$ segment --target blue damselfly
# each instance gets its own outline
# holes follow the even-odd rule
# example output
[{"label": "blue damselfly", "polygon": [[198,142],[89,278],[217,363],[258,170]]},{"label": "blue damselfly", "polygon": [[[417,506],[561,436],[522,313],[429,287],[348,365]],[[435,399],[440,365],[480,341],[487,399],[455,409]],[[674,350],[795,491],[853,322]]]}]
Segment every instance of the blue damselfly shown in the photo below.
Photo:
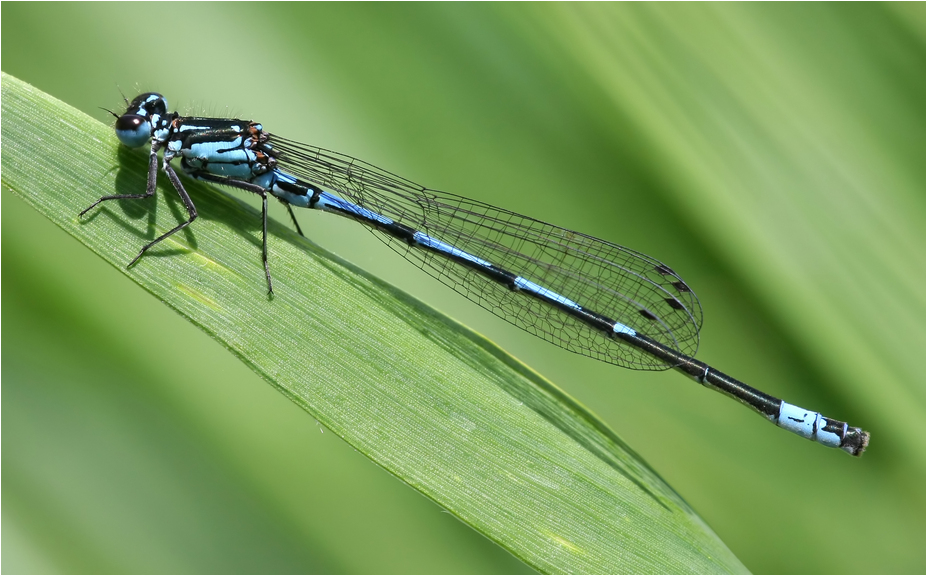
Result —
[{"label": "blue damselfly", "polygon": [[749,406],[775,424],[813,441],[860,456],[869,442],[868,432],[785,402],[753,388],[693,358],[698,345],[703,312],[695,294],[674,271],[661,262],[630,249],[453,194],[428,189],[352,157],[286,139],[265,131],[260,123],[236,119],[185,117],[168,111],[166,99],[155,93],[144,93],[127,104],[126,113],[116,116],[115,133],[124,145],[134,148],[150,143],[147,187],[144,193],[103,196],[82,212],[81,216],[106,199],[142,199],[155,195],[159,150],[163,150],[162,167],[186,207],[189,218],[145,245],[128,266],[135,264],[148,249],[192,223],[197,217],[196,208],[171,164],[177,159],[183,172],[190,177],[251,192],[262,198],[263,237],[262,257],[268,290],[274,292],[267,256],[267,199],[274,196],[286,206],[298,232],[302,233],[291,206],[321,210],[350,218],[370,227],[383,242],[424,271],[506,321],[567,350],[627,368],[643,370],[675,369]]}]

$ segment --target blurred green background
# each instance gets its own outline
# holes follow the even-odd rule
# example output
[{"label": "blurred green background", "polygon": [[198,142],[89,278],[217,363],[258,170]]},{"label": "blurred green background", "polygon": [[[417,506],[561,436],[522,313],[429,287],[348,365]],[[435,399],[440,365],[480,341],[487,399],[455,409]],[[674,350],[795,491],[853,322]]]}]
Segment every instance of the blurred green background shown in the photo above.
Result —
[{"label": "blurred green background", "polygon": [[[120,109],[120,92],[159,91],[180,112],[254,118],[276,133],[351,154],[432,187],[464,194],[635,248],[670,264],[697,291],[706,314],[699,358],[770,393],[872,431],[872,446],[860,460],[777,431],[737,404],[671,373],[636,373],[575,356],[525,335],[420,274],[353,224],[323,215],[299,214],[310,238],[487,335],[593,409],[665,477],[754,572],[925,572],[925,4],[492,4],[488,5],[246,4],[4,4],[2,13],[2,69],[108,123],[99,106]],[[527,567],[352,450],[212,341],[4,190],[2,219],[3,391],[2,572],[526,572]]]}]

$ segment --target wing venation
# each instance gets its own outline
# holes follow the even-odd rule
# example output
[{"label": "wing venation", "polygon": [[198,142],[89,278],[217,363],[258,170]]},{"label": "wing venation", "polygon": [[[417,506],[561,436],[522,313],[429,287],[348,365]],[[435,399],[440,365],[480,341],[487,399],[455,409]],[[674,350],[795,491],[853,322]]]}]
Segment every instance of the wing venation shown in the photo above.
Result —
[{"label": "wing venation", "polygon": [[[697,350],[703,313],[696,296],[679,276],[663,263],[633,250],[467,198],[427,188],[346,155],[272,136],[271,141],[283,170],[355,204],[420,231],[556,293],[597,314],[621,322],[635,331],[691,357]],[[671,367],[617,338],[610,338],[562,310],[488,279],[473,268],[429,250],[419,249],[381,230],[372,229],[377,237],[409,261],[475,303],[520,328],[568,350],[628,368],[652,371]]]}]

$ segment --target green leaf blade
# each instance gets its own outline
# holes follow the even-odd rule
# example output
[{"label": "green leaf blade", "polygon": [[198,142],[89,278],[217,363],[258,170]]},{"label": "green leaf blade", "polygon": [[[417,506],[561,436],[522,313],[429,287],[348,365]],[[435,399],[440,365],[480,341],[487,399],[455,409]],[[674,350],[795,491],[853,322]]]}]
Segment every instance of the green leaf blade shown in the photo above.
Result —
[{"label": "green leaf blade", "polygon": [[[544,572],[745,572],[745,568],[670,487],[601,422],[564,393],[484,339],[418,301],[308,242],[278,223],[271,223],[269,242],[276,297],[267,298],[260,261],[259,213],[231,196],[210,187],[185,181],[201,216],[191,227],[171,238],[126,272],[133,280],[215,338],[270,383],[363,454],[535,568]],[[114,266],[123,270],[140,246],[184,218],[184,209],[166,182],[160,182],[157,200],[107,202],[80,221],[76,214],[101,195],[144,190],[145,155],[119,148],[109,128],[6,74],[3,78],[3,184]]]}]

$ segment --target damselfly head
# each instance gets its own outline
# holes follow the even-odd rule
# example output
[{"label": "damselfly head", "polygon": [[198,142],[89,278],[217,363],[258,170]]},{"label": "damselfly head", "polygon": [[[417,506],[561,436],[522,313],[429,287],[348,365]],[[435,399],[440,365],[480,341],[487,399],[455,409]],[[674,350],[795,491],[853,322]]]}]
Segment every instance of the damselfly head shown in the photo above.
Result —
[{"label": "damselfly head", "polygon": [[145,93],[134,98],[129,104],[125,113],[117,118],[114,128],[118,139],[125,145],[133,148],[141,146],[150,140],[154,128],[160,124],[162,120],[167,114],[167,103],[162,95],[155,93]]}]

